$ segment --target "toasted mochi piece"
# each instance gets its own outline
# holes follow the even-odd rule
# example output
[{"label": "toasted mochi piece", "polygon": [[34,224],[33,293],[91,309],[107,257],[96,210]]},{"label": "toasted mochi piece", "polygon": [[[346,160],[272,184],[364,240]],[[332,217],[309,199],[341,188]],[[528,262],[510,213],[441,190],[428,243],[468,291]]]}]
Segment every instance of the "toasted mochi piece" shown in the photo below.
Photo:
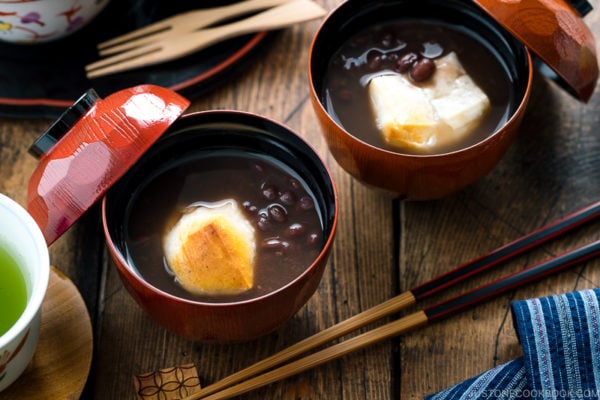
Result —
[{"label": "toasted mochi piece", "polygon": [[436,65],[436,72],[433,76],[433,85],[424,89],[437,113],[453,130],[452,136],[446,140],[455,141],[464,137],[473,131],[481,121],[490,108],[490,100],[466,72],[455,53],[452,52],[435,61]]},{"label": "toasted mochi piece", "polygon": [[376,124],[386,142],[392,146],[411,151],[421,152],[434,147],[438,142],[438,137],[442,131],[451,130],[440,118],[425,92],[425,91],[409,82],[406,78],[398,74],[382,75],[373,78],[368,87],[371,104],[375,116]]},{"label": "toasted mochi piece", "polygon": [[199,206],[188,213],[184,214],[164,238],[164,252],[169,267],[180,284],[191,293],[201,295],[236,294],[252,288],[254,279],[254,266],[256,249],[254,228],[245,217],[234,200],[228,200],[215,204]]},{"label": "toasted mochi piece", "polygon": [[416,85],[403,75],[399,74],[380,75],[373,78],[368,87],[370,102],[375,118],[375,122],[384,139],[389,145],[405,150],[421,153],[432,153],[459,142],[468,136],[479,124],[490,108],[490,102],[487,96],[476,84],[466,72],[453,51],[445,56],[435,60],[436,68],[435,73],[427,82]]}]

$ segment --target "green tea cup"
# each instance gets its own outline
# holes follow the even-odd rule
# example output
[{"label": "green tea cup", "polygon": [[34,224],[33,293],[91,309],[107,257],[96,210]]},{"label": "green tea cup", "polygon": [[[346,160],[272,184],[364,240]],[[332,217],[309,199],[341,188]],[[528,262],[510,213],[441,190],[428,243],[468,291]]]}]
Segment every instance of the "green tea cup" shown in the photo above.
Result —
[{"label": "green tea cup", "polygon": [[37,224],[22,206],[7,196],[0,194],[0,391],[6,388],[21,375],[32,359],[38,341],[41,317],[41,307],[47,290],[50,270],[48,249],[43,235]]}]

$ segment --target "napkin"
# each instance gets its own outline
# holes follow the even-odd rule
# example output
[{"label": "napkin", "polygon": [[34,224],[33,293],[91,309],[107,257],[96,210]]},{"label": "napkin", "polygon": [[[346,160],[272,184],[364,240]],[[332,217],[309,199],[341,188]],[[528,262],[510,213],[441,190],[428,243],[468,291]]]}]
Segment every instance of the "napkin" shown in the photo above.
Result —
[{"label": "napkin", "polygon": [[427,400],[451,400],[500,399],[504,400],[537,399],[567,400],[576,399],[600,399],[600,307],[599,303],[600,289],[591,289],[559,295],[513,302],[511,306],[514,324],[523,352],[522,357],[496,367],[477,376],[425,398]]}]

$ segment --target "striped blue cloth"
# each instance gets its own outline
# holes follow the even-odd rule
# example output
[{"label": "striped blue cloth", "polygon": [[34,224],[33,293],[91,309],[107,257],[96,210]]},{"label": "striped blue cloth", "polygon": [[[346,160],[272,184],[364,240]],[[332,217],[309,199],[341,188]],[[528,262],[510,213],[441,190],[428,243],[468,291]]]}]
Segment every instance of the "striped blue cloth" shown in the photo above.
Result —
[{"label": "striped blue cloth", "polygon": [[459,400],[492,399],[513,400],[528,399],[559,400],[600,399],[600,307],[599,303],[600,289],[592,289],[559,295],[519,301],[512,303],[513,320],[523,351],[523,356],[435,394],[426,396],[426,400]]}]

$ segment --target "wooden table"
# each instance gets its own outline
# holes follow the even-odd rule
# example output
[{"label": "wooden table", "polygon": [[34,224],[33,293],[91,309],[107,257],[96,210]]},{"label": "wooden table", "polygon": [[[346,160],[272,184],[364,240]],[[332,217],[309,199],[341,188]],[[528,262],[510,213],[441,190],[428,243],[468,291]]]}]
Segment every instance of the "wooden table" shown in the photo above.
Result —
[{"label": "wooden table", "polygon": [[[93,321],[95,349],[92,368],[83,399],[135,399],[133,376],[171,366],[195,363],[203,383],[209,384],[241,368],[431,278],[463,262],[487,252],[568,213],[600,199],[600,94],[598,90],[588,104],[581,104],[542,76],[536,75],[532,98],[518,138],[494,171],[466,190],[444,200],[424,202],[400,201],[359,184],[337,166],[326,147],[309,100],[306,68],[309,44],[319,22],[312,22],[281,32],[263,52],[261,57],[230,81],[193,102],[190,110],[231,109],[255,112],[285,123],[314,145],[332,171],[340,196],[339,228],[331,259],[319,289],[304,308],[279,331],[247,344],[221,345],[194,343],[167,332],[145,315],[124,289],[106,253],[96,207],[51,246],[51,262],[74,281],[84,298]],[[417,399],[519,356],[521,351],[513,329],[509,306],[511,301],[600,286],[600,260],[594,260],[552,277],[507,294],[448,319],[360,351],[242,397],[249,399]],[[0,124],[0,190],[25,205],[27,181],[37,162],[27,154],[28,145],[51,123],[47,120],[1,119]],[[598,221],[513,261],[481,278],[487,280],[534,263],[600,237]],[[594,31],[600,34],[600,16],[598,9],[585,18]],[[339,0],[322,0],[322,4],[331,9]],[[467,289],[481,280],[460,287]]]}]

